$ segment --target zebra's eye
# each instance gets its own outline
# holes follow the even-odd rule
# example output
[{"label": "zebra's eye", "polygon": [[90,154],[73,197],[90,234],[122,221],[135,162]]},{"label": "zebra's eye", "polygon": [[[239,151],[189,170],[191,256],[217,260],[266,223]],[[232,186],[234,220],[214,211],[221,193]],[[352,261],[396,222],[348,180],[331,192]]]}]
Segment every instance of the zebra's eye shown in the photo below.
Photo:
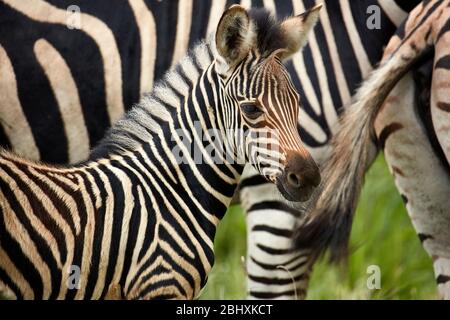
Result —
[{"label": "zebra's eye", "polygon": [[255,119],[259,117],[263,112],[254,102],[245,102],[240,105],[242,111],[245,115],[247,117],[251,119]]}]

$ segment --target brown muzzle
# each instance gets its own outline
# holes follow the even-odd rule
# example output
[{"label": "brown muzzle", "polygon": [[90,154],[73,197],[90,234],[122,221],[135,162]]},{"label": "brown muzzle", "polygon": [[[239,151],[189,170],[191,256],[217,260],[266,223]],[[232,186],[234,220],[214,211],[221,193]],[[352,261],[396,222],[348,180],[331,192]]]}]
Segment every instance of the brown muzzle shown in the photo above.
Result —
[{"label": "brown muzzle", "polygon": [[280,177],[277,184],[282,191],[284,191],[284,196],[291,201],[307,201],[316,187],[318,187],[321,181],[321,177],[319,169],[317,165],[309,153],[301,153],[293,151],[287,154],[286,163],[284,172]]}]

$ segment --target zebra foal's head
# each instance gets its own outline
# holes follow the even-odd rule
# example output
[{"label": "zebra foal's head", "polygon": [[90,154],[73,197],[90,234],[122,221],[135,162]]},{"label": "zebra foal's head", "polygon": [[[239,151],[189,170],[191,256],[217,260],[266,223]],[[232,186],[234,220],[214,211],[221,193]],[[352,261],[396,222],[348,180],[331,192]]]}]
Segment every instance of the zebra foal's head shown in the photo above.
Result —
[{"label": "zebra foal's head", "polygon": [[282,61],[290,57],[303,47],[306,42],[307,36],[317,20],[321,6],[317,6],[300,15],[291,17],[282,21],[277,21],[264,9],[254,9],[247,11],[242,6],[234,5],[223,14],[216,32],[215,40],[217,52],[216,57],[216,70],[222,80],[220,95],[223,115],[224,127],[228,129],[240,129],[228,139],[238,156],[251,163],[263,176],[277,185],[283,196],[292,201],[306,201],[320,182],[319,169],[300,139],[297,126],[299,107],[299,96]]}]

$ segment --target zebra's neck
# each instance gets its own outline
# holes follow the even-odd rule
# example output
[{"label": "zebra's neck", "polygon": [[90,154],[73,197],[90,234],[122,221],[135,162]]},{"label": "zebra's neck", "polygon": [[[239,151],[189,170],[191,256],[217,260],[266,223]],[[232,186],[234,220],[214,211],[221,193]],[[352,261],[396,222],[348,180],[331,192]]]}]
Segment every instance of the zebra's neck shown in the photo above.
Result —
[{"label": "zebra's neck", "polygon": [[151,161],[162,165],[166,178],[173,181],[178,188],[191,190],[193,196],[201,202],[203,209],[218,219],[222,218],[231,200],[243,169],[243,164],[229,163],[230,156],[225,154],[223,150],[226,133],[220,99],[221,78],[216,72],[212,44],[203,42],[199,44],[157,84],[151,93],[144,95],[140,103],[136,105],[120,120],[112,127],[106,137],[92,152],[90,160],[94,160],[132,153],[143,153]]},{"label": "zebra's neck", "polygon": [[[243,165],[226,163],[222,157],[221,144],[212,142],[212,135],[224,136],[220,100],[221,79],[215,70],[215,61],[209,45],[200,44],[157,85],[152,93],[148,94],[121,119],[112,128],[107,136],[93,152],[90,160],[93,165],[106,163],[105,173],[114,167],[127,176],[134,188],[139,188],[149,195],[148,201],[140,201],[140,205],[144,207],[149,219],[165,225],[155,228],[155,241],[158,248],[168,243],[182,243],[187,253],[178,258],[177,262],[192,270],[193,274],[186,275],[192,282],[186,292],[186,297],[194,298],[204,285],[214,260],[214,240],[217,224],[226,212],[243,169]],[[132,267],[128,273],[127,279],[139,279],[146,268]],[[134,297],[139,297],[143,294],[140,286],[126,286],[127,294]],[[156,252],[149,256],[150,262],[160,249],[154,249],[143,242],[142,252]],[[173,271],[167,270],[171,276]]]}]

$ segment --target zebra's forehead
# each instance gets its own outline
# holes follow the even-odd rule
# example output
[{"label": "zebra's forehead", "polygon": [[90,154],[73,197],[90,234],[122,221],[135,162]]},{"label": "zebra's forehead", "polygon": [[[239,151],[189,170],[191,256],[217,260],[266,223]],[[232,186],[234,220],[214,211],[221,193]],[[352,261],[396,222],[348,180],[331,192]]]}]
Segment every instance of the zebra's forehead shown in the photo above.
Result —
[{"label": "zebra's forehead", "polygon": [[298,93],[297,90],[292,82],[287,69],[275,54],[261,61],[252,68],[251,75],[253,85],[252,88],[252,95],[256,97],[267,95],[286,94],[298,97]]}]

